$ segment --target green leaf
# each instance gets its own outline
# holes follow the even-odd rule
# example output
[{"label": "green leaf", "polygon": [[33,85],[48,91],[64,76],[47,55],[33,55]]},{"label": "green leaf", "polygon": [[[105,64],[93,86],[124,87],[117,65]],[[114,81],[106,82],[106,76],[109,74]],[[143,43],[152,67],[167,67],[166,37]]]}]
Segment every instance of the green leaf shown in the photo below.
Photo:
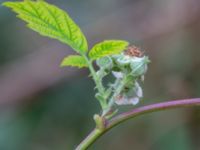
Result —
[{"label": "green leaf", "polygon": [[69,16],[66,12],[53,5],[49,4],[46,2],[42,0],[33,1],[31,0],[25,0],[22,2],[6,2],[2,4],[7,7],[12,8],[12,10],[18,14],[18,17],[27,22],[27,26],[37,32],[44,36],[47,36],[58,40],[70,46],[77,52],[82,54],[86,52],[87,52],[88,48],[87,42],[85,37],[81,30]]},{"label": "green leaf", "polygon": [[127,45],[128,47],[128,42],[120,40],[108,40],[97,44],[93,47],[89,53],[89,57],[92,59],[96,59],[110,55],[118,54],[119,53],[126,49]]},{"label": "green leaf", "polygon": [[77,55],[71,55],[69,56],[64,58],[63,61],[62,61],[60,66],[62,67],[69,66],[82,68],[83,67],[87,67],[88,66],[86,61],[84,57]]}]

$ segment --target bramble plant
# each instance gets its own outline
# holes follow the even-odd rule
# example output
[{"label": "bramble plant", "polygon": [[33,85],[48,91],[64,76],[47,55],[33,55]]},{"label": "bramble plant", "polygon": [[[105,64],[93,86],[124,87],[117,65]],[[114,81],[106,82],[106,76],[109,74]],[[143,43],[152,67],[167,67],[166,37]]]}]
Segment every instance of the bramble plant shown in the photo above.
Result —
[{"label": "bramble plant", "polygon": [[[149,105],[134,109],[124,113],[117,115],[117,112],[121,105],[136,105],[143,96],[143,92],[140,85],[144,79],[144,76],[147,71],[147,66],[150,61],[148,57],[138,48],[134,46],[129,46],[129,42],[122,40],[107,40],[94,45],[89,51],[87,41],[84,34],[75,22],[70,17],[66,12],[53,5],[49,4],[43,0],[31,1],[33,0],[25,0],[21,2],[5,2],[3,5],[10,8],[18,14],[17,17],[25,21],[28,27],[42,35],[58,40],[63,43],[68,45],[78,54],[65,57],[61,63],[61,67],[71,66],[81,68],[85,67],[89,69],[91,76],[95,83],[95,89],[96,93],[95,96],[101,106],[102,110],[100,114],[95,114],[94,119],[96,126],[94,130],[77,146],[76,150],[85,150],[90,146],[102,135],[113,127],[128,119],[147,113],[166,109],[189,106],[195,106],[200,104],[200,99],[198,98],[172,101]],[[115,79],[114,83],[103,84],[103,79],[112,73],[114,79]],[[98,66],[98,70],[94,68],[94,62]]]}]

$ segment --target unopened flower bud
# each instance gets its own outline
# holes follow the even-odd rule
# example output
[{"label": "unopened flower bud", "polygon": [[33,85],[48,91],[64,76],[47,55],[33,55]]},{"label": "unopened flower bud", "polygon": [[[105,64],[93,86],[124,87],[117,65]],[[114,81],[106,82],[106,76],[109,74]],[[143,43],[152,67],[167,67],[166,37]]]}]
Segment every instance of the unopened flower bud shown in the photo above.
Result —
[{"label": "unopened flower bud", "polygon": [[149,62],[149,61],[148,57],[144,56],[142,57],[133,57],[131,62],[130,65],[132,71],[132,75],[135,76],[141,76],[145,74],[147,70],[147,65]]},{"label": "unopened flower bud", "polygon": [[96,61],[97,65],[101,68],[109,70],[112,69],[113,65],[112,59],[110,57],[106,56],[106,57],[101,58]]},{"label": "unopened flower bud", "polygon": [[115,57],[116,59],[116,61],[117,65],[121,66],[119,67],[129,65],[131,61],[131,57],[127,55],[121,54],[119,55],[117,56],[119,57]]}]

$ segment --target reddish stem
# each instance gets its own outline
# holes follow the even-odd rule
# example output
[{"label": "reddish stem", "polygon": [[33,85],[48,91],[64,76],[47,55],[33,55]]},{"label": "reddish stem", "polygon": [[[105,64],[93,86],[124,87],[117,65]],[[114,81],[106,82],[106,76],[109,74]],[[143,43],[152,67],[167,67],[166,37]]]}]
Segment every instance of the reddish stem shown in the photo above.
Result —
[{"label": "reddish stem", "polygon": [[105,133],[112,128],[117,125],[129,119],[145,114],[158,111],[170,109],[177,108],[189,107],[194,106],[200,106],[200,98],[194,98],[192,99],[187,99],[171,101],[158,103],[145,106],[133,109],[128,112],[123,113],[118,115],[112,119],[107,121],[104,128],[100,130],[97,128],[94,129],[79,145],[76,149],[77,150],[85,150],[90,146],[99,138]]},{"label": "reddish stem", "polygon": [[195,98],[193,99],[189,99],[179,100],[164,102],[153,104],[137,108],[131,110],[127,112],[121,114],[115,117],[108,122],[107,127],[108,128],[110,128],[122,122],[134,117],[148,113],[155,112],[155,111],[164,110],[183,107],[195,106],[199,106],[200,104],[200,98]]}]

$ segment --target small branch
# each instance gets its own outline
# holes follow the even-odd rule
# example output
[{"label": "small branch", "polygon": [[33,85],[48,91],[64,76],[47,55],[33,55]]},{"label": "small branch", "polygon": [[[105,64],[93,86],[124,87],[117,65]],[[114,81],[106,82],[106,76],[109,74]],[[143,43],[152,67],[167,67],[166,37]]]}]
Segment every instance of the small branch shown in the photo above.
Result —
[{"label": "small branch", "polygon": [[137,108],[132,110],[128,112],[123,113],[117,116],[110,120],[107,126],[107,128],[111,128],[127,120],[144,114],[158,111],[171,109],[175,108],[179,108],[195,106],[200,106],[200,98],[195,98],[193,99],[189,99],[179,100],[164,102],[153,104]]},{"label": "small branch", "polygon": [[92,61],[90,60],[89,59],[86,55],[82,55],[85,59],[88,65],[89,70],[96,85],[98,90],[100,93],[104,93],[104,88],[101,82],[100,80],[99,82],[98,76],[97,78],[96,72],[92,64]]},{"label": "small branch", "polygon": [[145,114],[158,111],[171,109],[175,108],[179,108],[195,106],[200,106],[200,98],[193,98],[193,99],[175,100],[176,101],[163,102],[155,104],[153,104],[137,108],[134,109],[128,112],[123,113],[106,122],[105,127],[103,130],[94,129],[88,136],[85,140],[82,141],[80,145],[75,149],[78,150],[85,150],[90,146],[101,136],[115,126],[129,119]]},{"label": "small branch", "polygon": [[[99,79],[99,77],[98,77],[94,68],[92,62],[86,55],[82,55],[85,59],[88,65],[89,70],[93,79],[95,83],[99,93],[102,95],[106,92],[105,91],[104,87],[102,83]],[[107,107],[107,105],[106,100],[100,101],[99,99],[100,104],[103,110],[105,107]]]}]

